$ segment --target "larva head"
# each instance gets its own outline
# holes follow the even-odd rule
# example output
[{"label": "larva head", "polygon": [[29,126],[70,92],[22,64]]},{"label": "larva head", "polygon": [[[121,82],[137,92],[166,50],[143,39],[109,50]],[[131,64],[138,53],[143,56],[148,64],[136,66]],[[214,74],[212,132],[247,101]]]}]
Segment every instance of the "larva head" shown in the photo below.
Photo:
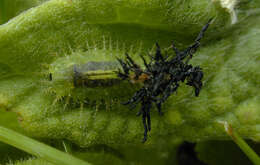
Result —
[{"label": "larva head", "polygon": [[102,50],[96,50],[94,51],[80,52],[76,52],[69,56],[61,57],[59,58],[50,65],[48,72],[49,76],[48,87],[48,92],[54,94],[57,100],[65,100],[69,105],[69,102],[76,102],[80,104],[91,101],[98,101],[102,100],[110,103],[113,98],[119,101],[126,101],[129,95],[133,94],[138,86],[122,80],[118,77],[116,72],[120,66],[118,62],[115,58],[117,53],[114,53],[115,55],[110,55],[114,52]]}]

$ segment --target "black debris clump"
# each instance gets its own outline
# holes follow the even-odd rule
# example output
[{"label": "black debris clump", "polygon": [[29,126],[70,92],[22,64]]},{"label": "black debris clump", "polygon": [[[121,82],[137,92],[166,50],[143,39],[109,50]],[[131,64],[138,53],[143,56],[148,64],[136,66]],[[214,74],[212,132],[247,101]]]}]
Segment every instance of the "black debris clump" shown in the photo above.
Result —
[{"label": "black debris clump", "polygon": [[156,43],[156,51],[154,55],[149,55],[150,60],[149,64],[143,56],[141,56],[145,67],[143,70],[139,65],[135,63],[133,59],[126,53],[126,60],[117,59],[122,67],[122,70],[119,69],[118,73],[118,77],[124,80],[128,80],[132,82],[143,82],[143,87],[136,92],[127,102],[123,103],[125,105],[130,105],[132,109],[136,107],[141,102],[141,109],[137,114],[138,116],[142,115],[142,119],[144,128],[144,135],[143,142],[147,141],[147,135],[148,131],[151,131],[151,120],[150,113],[153,103],[154,103],[160,115],[162,115],[161,105],[169,98],[169,96],[177,90],[180,85],[180,83],[184,83],[189,86],[193,87],[195,90],[195,96],[199,96],[199,94],[203,84],[202,83],[203,73],[202,69],[198,66],[193,66],[189,64],[189,60],[192,59],[194,53],[196,52],[200,45],[200,41],[208,28],[210,24],[211,18],[205,26],[204,26],[195,40],[195,42],[187,48],[185,50],[181,51],[176,48],[174,43],[172,43],[172,48],[176,55],[174,57],[167,55],[163,55],[161,51],[160,47],[158,43]]}]

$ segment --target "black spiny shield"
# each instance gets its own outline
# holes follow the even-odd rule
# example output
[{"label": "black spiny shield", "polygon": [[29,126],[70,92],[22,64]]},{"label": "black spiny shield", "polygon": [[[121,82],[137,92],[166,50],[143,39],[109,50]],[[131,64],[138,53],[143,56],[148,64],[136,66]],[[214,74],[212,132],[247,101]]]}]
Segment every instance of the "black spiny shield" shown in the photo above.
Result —
[{"label": "black spiny shield", "polygon": [[140,79],[144,80],[143,81],[143,87],[134,94],[133,97],[123,104],[126,105],[130,104],[134,108],[137,104],[141,103],[141,108],[137,115],[142,115],[142,119],[144,127],[144,135],[143,142],[147,141],[147,132],[151,130],[151,126],[150,111],[153,103],[155,104],[158,110],[159,114],[162,114],[161,108],[161,104],[165,102],[171,94],[175,92],[178,88],[180,83],[186,81],[186,85],[192,86],[195,90],[195,96],[198,96],[202,87],[202,83],[203,73],[202,69],[198,66],[195,67],[188,63],[200,45],[200,41],[210,24],[211,20],[209,20],[207,24],[203,27],[196,39],[194,44],[190,45],[188,48],[183,51],[178,50],[173,43],[172,48],[176,55],[175,57],[164,56],[162,55],[160,47],[158,43],[156,43],[156,52],[154,56],[150,56],[150,60],[149,64],[141,55],[145,68],[146,69],[141,69],[127,53],[125,61],[118,59],[118,60],[122,67],[123,71],[119,70],[118,75],[121,78],[125,80],[126,79],[133,81]]}]

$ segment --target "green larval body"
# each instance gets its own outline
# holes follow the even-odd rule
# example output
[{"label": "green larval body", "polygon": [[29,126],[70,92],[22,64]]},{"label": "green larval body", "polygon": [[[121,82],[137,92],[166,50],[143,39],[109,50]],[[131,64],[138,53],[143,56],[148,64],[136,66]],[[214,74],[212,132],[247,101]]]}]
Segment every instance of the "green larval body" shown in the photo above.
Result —
[{"label": "green larval body", "polygon": [[[97,111],[100,109],[108,110],[122,108],[121,103],[126,101],[130,95],[131,95],[141,86],[131,84],[129,81],[124,81],[117,76],[118,70],[121,67],[116,59],[116,54],[120,54],[117,51],[105,50],[90,50],[86,52],[74,52],[70,55],[59,58],[49,65],[49,69],[43,74],[42,89],[46,89],[46,94],[54,96],[53,103],[54,104],[58,103],[64,106],[65,109],[71,110],[71,108],[84,110],[84,107],[89,107],[93,108]],[[128,88],[130,90],[123,90]]]}]

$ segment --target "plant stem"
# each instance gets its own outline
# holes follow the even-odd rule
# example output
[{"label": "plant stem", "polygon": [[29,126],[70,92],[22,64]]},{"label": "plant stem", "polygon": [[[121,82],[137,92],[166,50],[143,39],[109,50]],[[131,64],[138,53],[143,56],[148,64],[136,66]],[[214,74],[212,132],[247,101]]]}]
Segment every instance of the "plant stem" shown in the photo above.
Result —
[{"label": "plant stem", "polygon": [[25,151],[38,157],[58,165],[90,165],[90,163],[85,162],[70,155],[60,151],[56,149],[32,139],[20,134],[13,131],[0,126],[0,141],[4,142],[15,147]]},{"label": "plant stem", "polygon": [[237,134],[227,122],[225,122],[224,125],[225,126],[225,130],[227,133],[232,139],[240,148],[254,164],[255,165],[260,165],[260,159],[259,157],[249,145]]}]

